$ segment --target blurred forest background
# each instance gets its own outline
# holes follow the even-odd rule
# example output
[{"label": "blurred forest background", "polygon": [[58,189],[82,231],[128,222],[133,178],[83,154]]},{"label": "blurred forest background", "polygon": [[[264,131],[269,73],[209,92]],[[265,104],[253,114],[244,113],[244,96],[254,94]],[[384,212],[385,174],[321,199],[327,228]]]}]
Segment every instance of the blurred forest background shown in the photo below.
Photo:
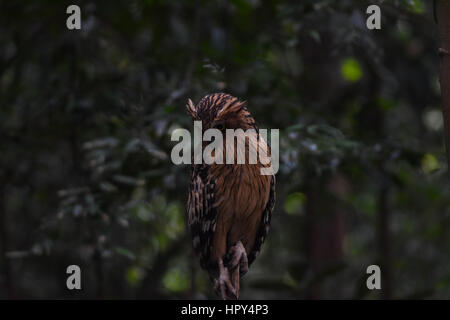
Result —
[{"label": "blurred forest background", "polygon": [[[215,298],[209,280],[192,253],[185,215],[189,167],[172,165],[170,132],[177,127],[193,128],[184,106],[189,97],[196,103],[207,93],[226,92],[248,101],[249,108],[261,128],[280,128],[280,170],[277,175],[277,198],[271,231],[260,256],[242,281],[241,298],[312,299],[450,298],[450,181],[445,158],[439,78],[438,38],[431,1],[417,0],[368,1],[332,0],[272,1],[252,0],[210,1],[181,0],[113,1],[0,1],[0,298],[159,298]],[[80,32],[66,29],[66,6],[76,3],[81,7],[82,25]],[[369,31],[366,27],[366,7],[378,3],[382,11],[382,30]],[[66,268],[75,263],[82,269],[82,291],[66,289]],[[368,291],[366,268],[373,263],[382,266],[382,290]]]}]

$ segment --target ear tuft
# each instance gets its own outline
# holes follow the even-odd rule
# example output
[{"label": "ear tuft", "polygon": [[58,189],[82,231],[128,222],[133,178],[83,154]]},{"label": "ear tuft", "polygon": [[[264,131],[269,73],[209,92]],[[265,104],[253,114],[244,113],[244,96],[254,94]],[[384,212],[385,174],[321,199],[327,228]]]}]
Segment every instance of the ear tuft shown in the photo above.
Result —
[{"label": "ear tuft", "polygon": [[228,115],[237,114],[246,106],[246,101],[240,101],[236,98],[233,97],[230,101],[228,101],[218,113],[217,117],[222,117],[224,118],[230,116]]},{"label": "ear tuft", "polygon": [[194,119],[196,118],[196,114],[195,107],[191,99],[188,99],[188,101],[186,105],[187,112],[188,112],[190,116]]}]

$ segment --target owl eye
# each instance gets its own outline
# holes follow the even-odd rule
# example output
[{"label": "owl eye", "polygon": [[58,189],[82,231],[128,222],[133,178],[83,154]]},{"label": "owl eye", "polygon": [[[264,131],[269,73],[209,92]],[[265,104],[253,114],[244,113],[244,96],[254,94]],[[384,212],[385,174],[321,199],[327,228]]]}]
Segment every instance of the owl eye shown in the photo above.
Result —
[{"label": "owl eye", "polygon": [[219,130],[223,130],[225,127],[223,123],[219,123],[215,125],[215,128]]}]

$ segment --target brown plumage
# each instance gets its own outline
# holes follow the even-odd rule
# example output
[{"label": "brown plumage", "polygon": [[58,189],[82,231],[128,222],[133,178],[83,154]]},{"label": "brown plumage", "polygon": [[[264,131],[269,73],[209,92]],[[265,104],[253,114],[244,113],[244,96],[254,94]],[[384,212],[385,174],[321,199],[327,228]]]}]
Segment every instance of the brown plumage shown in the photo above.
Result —
[{"label": "brown plumage", "polygon": [[[188,223],[192,235],[194,250],[200,257],[200,265],[206,269],[215,285],[216,292],[220,294],[223,299],[230,298],[239,298],[239,278],[247,272],[248,268],[259,252],[269,230],[270,221],[275,199],[275,175],[261,175],[260,168],[270,166],[270,163],[265,165],[259,162],[250,165],[246,156],[246,164],[193,164],[191,170],[191,181],[187,206],[188,210]],[[248,110],[245,103],[230,95],[222,93],[205,96],[195,107],[190,99],[187,105],[187,109],[193,120],[202,121],[203,131],[213,127],[223,131],[224,138],[226,129],[253,129],[258,132],[255,122]],[[246,140],[245,147],[247,151],[252,147],[263,151],[270,150],[265,141],[261,138]],[[223,148],[225,162],[226,138]]]}]

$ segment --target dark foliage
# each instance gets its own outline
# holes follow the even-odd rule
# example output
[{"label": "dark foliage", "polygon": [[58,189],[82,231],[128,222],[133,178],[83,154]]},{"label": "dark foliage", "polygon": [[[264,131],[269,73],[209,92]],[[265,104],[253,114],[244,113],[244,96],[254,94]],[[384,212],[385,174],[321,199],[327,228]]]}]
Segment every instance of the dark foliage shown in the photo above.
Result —
[{"label": "dark foliage", "polygon": [[[213,298],[210,283],[193,255],[184,220],[189,167],[172,165],[170,133],[176,128],[193,126],[183,108],[189,97],[195,102],[210,92],[226,92],[246,100],[260,128],[280,128],[280,166],[272,230],[260,256],[242,283],[241,298],[450,298],[450,261],[450,186],[443,144],[437,35],[429,0],[376,1],[324,0],[282,1],[236,0],[228,1],[158,0],[136,1],[85,1],[78,1],[82,11],[82,28],[79,32],[66,29],[66,1],[0,1],[0,285],[0,298]],[[367,6],[375,2],[382,6],[382,30],[370,31],[365,26]],[[369,291],[366,287],[366,267],[378,263],[382,270],[382,291]],[[66,290],[67,265],[78,264],[82,270],[82,292]]]}]

